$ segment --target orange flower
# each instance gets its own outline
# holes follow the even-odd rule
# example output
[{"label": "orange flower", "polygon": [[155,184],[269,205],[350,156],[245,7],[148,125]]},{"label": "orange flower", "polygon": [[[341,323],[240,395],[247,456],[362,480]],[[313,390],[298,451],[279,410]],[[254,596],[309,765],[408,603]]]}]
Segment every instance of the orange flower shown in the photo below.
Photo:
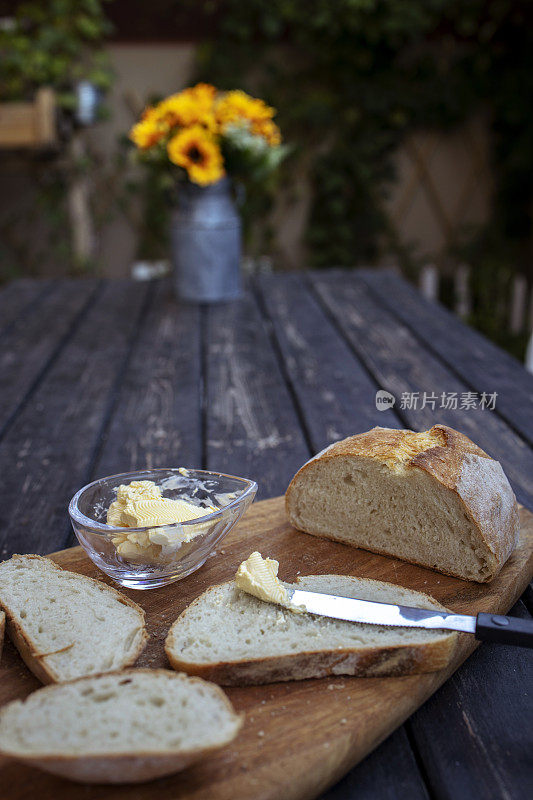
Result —
[{"label": "orange flower", "polygon": [[173,163],[186,169],[190,180],[200,185],[213,184],[225,175],[222,156],[219,146],[210,134],[200,125],[196,125],[179,132],[169,140],[167,147],[168,156]]}]

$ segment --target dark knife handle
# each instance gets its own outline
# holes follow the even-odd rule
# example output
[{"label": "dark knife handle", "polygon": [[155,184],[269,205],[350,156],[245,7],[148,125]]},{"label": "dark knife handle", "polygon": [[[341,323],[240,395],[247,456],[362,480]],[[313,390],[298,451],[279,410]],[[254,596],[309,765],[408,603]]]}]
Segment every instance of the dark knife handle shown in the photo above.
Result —
[{"label": "dark knife handle", "polygon": [[505,616],[493,614],[479,613],[476,620],[475,638],[479,640],[524,647],[533,648],[533,620],[529,620],[516,617]]}]

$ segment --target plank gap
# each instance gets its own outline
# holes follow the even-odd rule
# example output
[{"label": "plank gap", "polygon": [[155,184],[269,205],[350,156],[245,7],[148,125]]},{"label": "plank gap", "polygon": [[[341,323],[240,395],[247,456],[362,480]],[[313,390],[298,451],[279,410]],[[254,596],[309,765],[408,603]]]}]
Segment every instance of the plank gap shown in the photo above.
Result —
[{"label": "plank gap", "polygon": [[[306,274],[306,279],[311,293],[332,325],[371,380],[377,389],[386,389],[378,381],[376,376],[369,367],[367,361],[354,345],[350,337],[345,331],[342,325],[324,300],[320,293],[317,289],[310,276]],[[411,428],[408,423],[406,417],[399,408],[395,406],[393,410],[402,426],[406,428]]]},{"label": "plank gap", "polygon": [[301,272],[271,276],[258,276],[258,282],[267,311],[271,318],[285,365],[310,433],[314,453],[334,442],[377,425],[399,427],[399,420],[393,409],[378,410],[376,406],[376,385],[358,359],[340,336],[302,279]]},{"label": "plank gap", "polygon": [[300,424],[303,436],[310,455],[314,454],[315,450],[312,441],[312,437],[305,416],[304,411],[301,405],[286,365],[280,345],[273,319],[268,311],[263,294],[256,279],[251,282],[252,292],[255,298],[266,329],[267,335],[270,341],[274,355],[278,363],[279,368],[286,385],[294,407],[296,415]]},{"label": "plank gap", "polygon": [[207,325],[208,309],[207,304],[200,304],[199,325],[200,323],[200,380],[199,384],[200,406],[200,412],[201,418],[200,422],[201,438],[200,446],[201,458],[201,469],[208,470],[207,426],[208,428],[207,410],[208,382],[208,348]]},{"label": "plank gap", "polygon": [[408,718],[404,724],[404,728],[409,746],[426,792],[428,796],[429,800],[438,800],[438,796],[433,789],[432,782],[426,765],[424,761],[413,732],[411,718]]},{"label": "plank gap", "polygon": [[248,281],[242,298],[232,303],[211,304],[207,311],[206,328],[206,381],[205,385],[207,421],[206,430],[206,453],[208,469],[251,477],[260,483],[258,495],[263,498],[283,493],[294,474],[309,457],[309,449],[286,381],[283,375],[256,298]]},{"label": "plank gap", "polygon": [[530,583],[521,598],[521,599],[530,615],[533,616],[533,583]]}]

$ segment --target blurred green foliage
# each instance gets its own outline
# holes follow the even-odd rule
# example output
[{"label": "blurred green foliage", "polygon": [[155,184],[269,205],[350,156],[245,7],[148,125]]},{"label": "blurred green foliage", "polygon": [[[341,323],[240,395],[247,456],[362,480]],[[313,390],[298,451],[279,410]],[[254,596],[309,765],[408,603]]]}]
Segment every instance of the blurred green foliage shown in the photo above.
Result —
[{"label": "blurred green foliage", "polygon": [[56,90],[59,105],[64,108],[73,108],[75,101],[73,87],[80,80],[88,80],[104,91],[108,89],[112,80],[106,54],[101,49],[102,41],[110,32],[111,26],[106,17],[100,0],[36,0],[17,4],[15,16],[6,21],[0,31],[0,96],[3,102],[14,100],[31,100],[36,89],[42,86],[50,86]]},{"label": "blurred green foliage", "polygon": [[237,85],[258,91],[279,109],[278,121],[287,139],[300,142],[302,151],[315,150],[312,172],[314,197],[308,232],[312,262],[318,266],[347,265],[371,259],[395,243],[383,207],[384,194],[394,177],[391,156],[408,132],[418,127],[446,129],[460,122],[477,107],[488,107],[492,121],[497,189],[497,209],[502,236],[516,239],[530,236],[533,182],[533,116],[528,100],[533,90],[533,4],[511,0],[329,0],[226,0],[218,4],[204,2],[206,13],[215,13],[216,32],[200,52],[200,76],[227,88]]},{"label": "blurred green foliage", "polygon": [[[313,197],[307,232],[311,265],[325,267],[370,262],[384,252],[393,252],[409,274],[416,274],[418,264],[409,249],[399,245],[384,208],[384,199],[395,177],[392,156],[406,135],[417,128],[449,130],[480,108],[489,115],[492,137],[492,156],[496,188],[493,218],[486,229],[466,232],[450,255],[469,259],[473,269],[474,316],[472,322],[506,346],[507,306],[495,300],[508,290],[513,273],[520,269],[532,282],[533,140],[533,3],[514,0],[256,0],[226,0],[219,4],[205,1],[205,11],[214,15],[215,34],[200,50],[199,76],[217,81],[222,88],[237,85],[254,90],[278,108],[279,125],[287,139],[299,143],[300,153],[314,152],[311,168]],[[523,340],[513,348],[518,353],[523,350]],[[285,169],[290,184],[290,161]]]}]

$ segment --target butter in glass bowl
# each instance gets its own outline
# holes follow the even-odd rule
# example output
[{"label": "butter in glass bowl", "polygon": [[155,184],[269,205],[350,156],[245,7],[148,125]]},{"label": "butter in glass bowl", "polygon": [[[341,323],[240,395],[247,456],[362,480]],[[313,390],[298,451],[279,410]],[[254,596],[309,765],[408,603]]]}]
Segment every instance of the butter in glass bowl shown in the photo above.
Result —
[{"label": "butter in glass bowl", "polygon": [[252,503],[257,490],[257,484],[249,479],[201,470],[180,468],[159,469],[131,472],[99,479],[79,490],[69,503],[69,513],[76,537],[94,563],[118,584],[130,588],[146,589],[161,586],[185,577],[201,567],[218,542],[224,537]]}]

